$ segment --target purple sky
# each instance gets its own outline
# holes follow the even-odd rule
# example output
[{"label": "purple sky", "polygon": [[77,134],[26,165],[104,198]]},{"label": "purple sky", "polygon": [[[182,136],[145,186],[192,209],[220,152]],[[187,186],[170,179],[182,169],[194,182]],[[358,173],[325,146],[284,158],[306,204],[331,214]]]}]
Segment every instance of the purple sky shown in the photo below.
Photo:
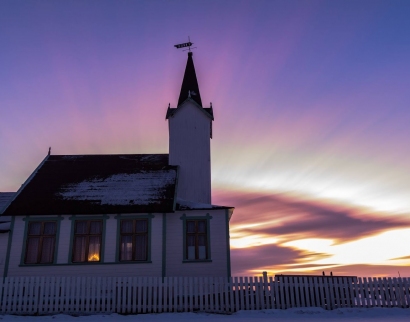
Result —
[{"label": "purple sky", "polygon": [[215,118],[212,145],[213,202],[237,206],[231,223],[233,273],[329,271],[363,275],[410,274],[410,249],[402,246],[410,242],[410,198],[410,1],[170,1],[3,1],[0,6],[0,191],[16,191],[45,156],[50,145],[54,154],[133,153],[163,153],[168,151],[168,130],[164,115],[169,102],[175,108],[186,62],[186,53],[173,48],[174,44],[187,41],[189,35],[194,43],[194,61],[204,106],[213,103]]}]

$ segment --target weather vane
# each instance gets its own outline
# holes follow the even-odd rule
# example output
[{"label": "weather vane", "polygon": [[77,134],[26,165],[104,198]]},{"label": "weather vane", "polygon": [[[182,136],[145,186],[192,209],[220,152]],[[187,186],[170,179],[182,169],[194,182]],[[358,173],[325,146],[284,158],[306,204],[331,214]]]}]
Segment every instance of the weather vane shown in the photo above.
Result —
[{"label": "weather vane", "polygon": [[[175,45],[173,46],[176,47],[178,49],[188,47],[188,51],[191,52],[191,46],[194,44],[190,41],[190,37],[188,35],[188,42]],[[192,47],[192,49],[194,49],[197,47]],[[184,51],[186,51],[185,49]]]}]

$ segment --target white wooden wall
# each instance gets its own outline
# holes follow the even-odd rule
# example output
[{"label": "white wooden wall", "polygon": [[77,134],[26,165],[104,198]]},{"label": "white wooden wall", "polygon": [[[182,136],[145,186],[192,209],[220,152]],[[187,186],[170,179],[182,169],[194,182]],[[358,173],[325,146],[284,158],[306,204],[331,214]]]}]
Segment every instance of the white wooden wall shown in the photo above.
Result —
[{"label": "white wooden wall", "polygon": [[178,180],[177,191],[177,197],[188,201],[211,204],[211,167],[210,144],[210,132],[212,119],[203,113],[193,102],[187,101],[179,107],[175,115],[169,118],[169,165],[180,165]]},{"label": "white wooden wall", "polygon": [[6,260],[7,246],[8,244],[9,232],[5,233],[0,233],[0,277],[3,276]]},{"label": "white wooden wall", "polygon": [[359,278],[354,280],[346,278],[326,278],[316,277],[290,278],[236,277],[232,278],[198,277],[171,277],[167,278],[141,277],[26,277],[15,278],[9,277],[0,286],[0,314],[28,314],[79,313],[99,313],[106,312],[129,313],[188,312],[196,311],[222,313],[230,313],[240,310],[285,309],[295,307],[321,307],[329,310],[338,308],[355,307],[394,307],[409,308],[410,300],[410,278]]},{"label": "white wooden wall", "polygon": [[[21,216],[15,218],[8,272],[7,277],[30,276],[118,276],[162,276],[163,260],[163,214],[153,214],[151,236],[151,263],[120,264],[115,262],[115,256],[117,249],[117,221],[112,214],[106,221],[106,230],[103,238],[104,248],[104,262],[97,264],[69,264],[70,237],[72,221],[66,216],[61,216],[65,219],[60,221],[60,235],[56,245],[58,249],[56,265],[20,266],[23,247],[25,222]],[[226,220],[225,209],[199,210],[171,213],[166,214],[166,255],[165,272],[166,276],[228,276],[227,263]],[[212,217],[210,221],[211,262],[193,263],[183,263],[183,222],[180,218],[184,213],[188,216],[205,216],[209,213]],[[6,234],[0,234],[0,238],[4,239],[4,244],[0,243],[0,255],[5,259],[7,241]],[[0,265],[0,273],[3,273],[1,263]],[[4,252],[1,252],[1,247],[4,247]],[[81,219],[80,215],[75,219]],[[126,214],[122,218],[127,218]],[[131,214],[128,216],[137,216]]]}]

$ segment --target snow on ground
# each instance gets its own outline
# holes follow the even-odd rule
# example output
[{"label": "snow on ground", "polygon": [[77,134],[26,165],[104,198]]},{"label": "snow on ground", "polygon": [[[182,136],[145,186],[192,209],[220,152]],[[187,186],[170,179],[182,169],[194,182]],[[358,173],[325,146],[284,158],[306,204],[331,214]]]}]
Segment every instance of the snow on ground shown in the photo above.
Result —
[{"label": "snow on ground", "polygon": [[58,322],[112,322],[116,321],[125,322],[163,322],[172,320],[177,321],[224,322],[254,322],[279,322],[283,321],[290,322],[313,321],[352,321],[356,322],[379,321],[410,322],[410,309],[390,308],[380,308],[360,309],[356,308],[348,309],[338,309],[331,311],[327,311],[320,308],[292,308],[294,309],[280,310],[240,311],[231,315],[200,313],[170,313],[129,315],[109,314],[100,314],[84,316],[73,316],[60,314],[51,316],[26,316],[0,315],[0,322],[37,322],[44,321],[49,322],[53,321]]}]

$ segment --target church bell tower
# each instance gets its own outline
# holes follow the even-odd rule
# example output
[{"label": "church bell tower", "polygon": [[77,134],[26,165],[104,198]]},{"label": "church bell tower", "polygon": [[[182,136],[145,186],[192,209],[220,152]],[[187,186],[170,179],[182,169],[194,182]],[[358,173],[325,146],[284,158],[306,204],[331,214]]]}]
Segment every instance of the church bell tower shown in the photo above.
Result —
[{"label": "church bell tower", "polygon": [[179,174],[177,186],[177,198],[188,201],[207,204],[211,204],[211,165],[210,140],[212,137],[212,121],[214,120],[212,106],[208,108],[203,107],[193,61],[193,53],[189,50],[186,67],[177,106],[176,108],[168,108],[166,116],[169,126],[169,165],[179,165]]}]

